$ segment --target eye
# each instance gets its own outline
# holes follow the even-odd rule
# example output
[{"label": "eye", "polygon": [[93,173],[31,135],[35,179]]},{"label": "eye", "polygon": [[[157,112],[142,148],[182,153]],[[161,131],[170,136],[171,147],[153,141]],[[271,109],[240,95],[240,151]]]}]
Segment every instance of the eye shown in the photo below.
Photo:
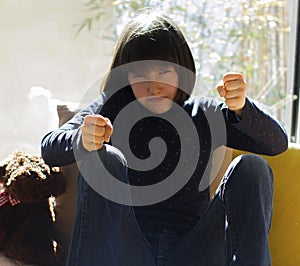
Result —
[{"label": "eye", "polygon": [[145,80],[145,74],[141,73],[133,72],[135,73],[130,73],[128,74],[128,78],[130,83],[137,83],[141,82]]},{"label": "eye", "polygon": [[160,74],[165,74],[171,72],[168,70],[162,70],[161,69]]},{"label": "eye", "polygon": [[145,77],[145,74],[143,73],[135,72],[133,73],[129,73],[129,76],[132,78],[140,78]]},{"label": "eye", "polygon": [[162,69],[159,71],[160,76],[161,75],[166,74],[171,72],[175,69],[173,68],[170,67]]}]

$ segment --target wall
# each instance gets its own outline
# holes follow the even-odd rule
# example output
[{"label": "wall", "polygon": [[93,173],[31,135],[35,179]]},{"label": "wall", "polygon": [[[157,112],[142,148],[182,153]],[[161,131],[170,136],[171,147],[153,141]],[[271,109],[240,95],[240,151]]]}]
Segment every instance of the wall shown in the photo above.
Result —
[{"label": "wall", "polygon": [[89,87],[103,75],[108,65],[113,45],[106,40],[101,39],[97,34],[84,31],[76,37],[77,25],[81,23],[87,15],[83,0],[21,0],[0,0],[0,88],[1,92],[0,101],[0,121],[1,125],[0,138],[0,160],[4,159],[7,155],[17,149],[21,149],[29,152],[40,153],[40,141],[44,134],[57,126],[56,108],[55,104],[59,101],[79,102]]}]

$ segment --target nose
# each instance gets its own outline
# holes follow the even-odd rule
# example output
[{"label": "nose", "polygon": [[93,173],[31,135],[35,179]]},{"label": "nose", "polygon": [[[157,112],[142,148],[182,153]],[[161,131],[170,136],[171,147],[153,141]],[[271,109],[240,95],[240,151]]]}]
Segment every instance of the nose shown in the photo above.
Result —
[{"label": "nose", "polygon": [[156,95],[160,93],[161,89],[161,84],[159,82],[153,81],[149,81],[148,84],[148,92],[153,95]]}]

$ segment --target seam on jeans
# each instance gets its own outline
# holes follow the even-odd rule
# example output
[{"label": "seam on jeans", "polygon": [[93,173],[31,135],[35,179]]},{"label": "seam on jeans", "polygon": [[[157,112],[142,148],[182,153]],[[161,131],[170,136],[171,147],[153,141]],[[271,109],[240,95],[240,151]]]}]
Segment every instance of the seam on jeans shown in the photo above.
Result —
[{"label": "seam on jeans", "polygon": [[[225,233],[225,237],[226,241],[225,243],[226,247],[225,252],[226,250],[226,261],[227,259],[229,266],[237,250],[237,240],[236,242],[237,237],[236,233],[235,226],[232,220],[231,203],[231,199],[230,186],[227,186],[227,185],[232,174],[242,158],[242,156],[239,156],[234,159],[224,175],[222,180],[222,184],[220,186],[220,196],[219,196],[224,203],[225,207],[225,214],[227,222],[227,227]],[[229,247],[231,249],[228,249],[228,245]]]},{"label": "seam on jeans", "polygon": [[225,211],[227,219],[228,225],[227,230],[227,235],[226,232],[225,231],[225,236],[228,235],[229,239],[226,241],[226,245],[230,245],[230,252],[228,252],[228,248],[226,248],[226,256],[229,264],[232,260],[233,256],[236,251],[237,247],[236,238],[236,232],[234,224],[231,218],[232,216],[231,207],[230,209],[231,201],[230,192],[230,188],[227,188],[228,193],[227,194],[225,197],[225,203],[226,201],[225,207]]},{"label": "seam on jeans", "polygon": [[[231,167],[227,169],[227,170],[223,177],[222,181],[217,190],[218,192],[219,190],[219,194],[217,197],[217,192],[215,195],[210,201],[204,213],[197,223],[196,224],[182,239],[182,240],[178,242],[175,246],[173,250],[173,252],[171,252],[166,265],[169,265],[169,262],[172,261],[173,257],[178,254],[178,250],[180,253],[180,247],[183,246],[186,241],[193,236],[193,235],[198,229],[201,225],[203,220],[205,219],[215,201],[219,200],[218,201],[222,203],[222,207],[225,208],[225,191],[226,183],[236,166],[239,162],[243,156],[239,156],[235,158],[231,164]],[[236,245],[236,243],[231,243],[231,247],[232,246]],[[226,208],[225,210],[225,215],[226,213]],[[227,248],[226,251],[227,253]]]},{"label": "seam on jeans", "polygon": [[217,191],[220,191],[220,195],[219,196],[224,203],[225,201],[224,196],[225,192],[226,184],[228,181],[232,173],[235,169],[238,164],[242,158],[242,156],[238,156],[233,160],[227,169],[222,179],[221,183],[218,188]]},{"label": "seam on jeans", "polygon": [[134,210],[133,206],[130,206],[130,210],[129,210],[128,214],[130,217],[130,218],[132,221],[134,228],[138,233],[137,235],[140,237],[141,241],[143,241],[147,246],[151,248],[151,245],[150,244],[144,235],[144,234],[137,221]]},{"label": "seam on jeans", "polygon": [[[123,204],[122,211],[121,220],[123,220],[129,216],[131,212],[134,213],[133,206],[131,205],[129,205],[126,207],[125,208]],[[131,197],[130,192],[129,190],[128,193],[128,197]],[[127,211],[124,211],[125,210]]]},{"label": "seam on jeans", "polygon": [[80,252],[81,248],[82,248],[85,237],[85,233],[86,215],[88,211],[87,208],[88,208],[87,199],[88,189],[89,189],[87,184],[84,179],[83,181],[82,179],[83,185],[83,192],[84,192],[82,197],[81,212],[82,216],[80,221],[79,232],[79,238],[77,239],[78,243],[77,248],[77,255],[75,263],[79,266]]},{"label": "seam on jeans", "polygon": [[163,250],[163,246],[161,244],[161,238],[162,236],[159,232],[158,237],[158,245],[157,256],[156,260],[157,258],[157,264],[158,266],[162,266],[163,256],[162,254]]},{"label": "seam on jeans", "polygon": [[[200,226],[202,225],[202,221],[203,221],[210,211],[211,208],[215,201],[219,201],[217,197],[214,197],[209,203],[204,213],[201,217],[197,222],[195,226],[188,232],[182,238],[174,247],[172,252],[170,252],[170,254],[166,263],[166,265],[169,265],[171,261],[172,261],[174,256],[178,256],[179,253],[177,252],[180,252],[182,246],[192,237],[193,237],[194,233],[198,231]],[[219,203],[214,203],[217,204]]]},{"label": "seam on jeans", "polygon": [[271,229],[273,217],[273,213],[274,209],[273,207],[274,193],[274,177],[273,172],[270,166],[268,164],[269,175],[271,176],[272,180],[272,182],[270,182],[271,187],[270,189],[272,192],[272,207],[271,211],[270,216],[268,227],[268,234],[269,234]]}]

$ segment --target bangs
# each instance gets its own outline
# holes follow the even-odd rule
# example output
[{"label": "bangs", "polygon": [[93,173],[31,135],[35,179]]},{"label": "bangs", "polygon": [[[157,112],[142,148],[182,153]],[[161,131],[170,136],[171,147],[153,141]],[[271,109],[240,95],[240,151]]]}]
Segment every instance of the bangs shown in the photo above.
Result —
[{"label": "bangs", "polygon": [[160,34],[156,36],[152,33],[150,31],[148,35],[143,35],[137,36],[128,43],[127,44],[124,50],[122,63],[125,64],[138,61],[152,60],[156,60],[155,65],[161,64],[156,61],[162,61],[161,63],[163,66],[165,63],[164,61],[173,63],[178,64],[178,55],[176,54],[177,48],[172,41],[169,32],[166,30],[162,35],[161,31]]},{"label": "bangs", "polygon": [[[179,89],[175,99],[177,103],[181,104],[191,95],[195,82],[195,75],[196,71],[193,57],[189,47],[181,31],[175,23],[169,18],[161,14],[142,14],[128,23],[122,32],[116,47],[110,70],[120,67],[122,68],[122,75],[117,78],[122,80],[128,83],[128,72],[137,73],[142,70],[153,69],[173,65],[179,76]],[[104,90],[107,90],[107,87],[114,87],[115,83],[115,77],[108,76],[104,83]]]}]

